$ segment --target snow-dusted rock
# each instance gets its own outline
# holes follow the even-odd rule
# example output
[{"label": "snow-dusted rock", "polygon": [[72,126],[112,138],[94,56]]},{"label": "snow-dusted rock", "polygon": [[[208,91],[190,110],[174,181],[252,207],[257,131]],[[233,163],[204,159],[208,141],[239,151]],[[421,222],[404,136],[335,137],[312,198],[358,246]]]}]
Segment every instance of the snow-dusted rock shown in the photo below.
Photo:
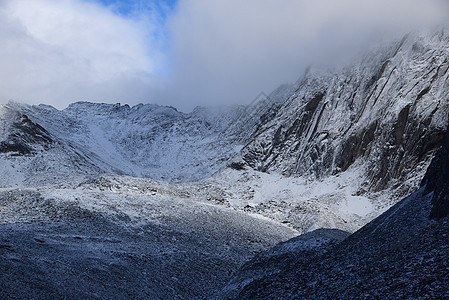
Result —
[{"label": "snow-dusted rock", "polygon": [[242,149],[242,158],[250,167],[266,172],[274,172],[289,176],[310,176],[317,179],[347,171],[352,165],[365,170],[359,181],[359,193],[387,191],[391,197],[398,199],[416,190],[429,163],[441,143],[446,128],[449,109],[449,87],[447,80],[449,73],[449,32],[444,31],[431,34],[411,34],[400,41],[373,51],[354,65],[334,74],[311,70],[299,84],[297,89],[279,109],[275,117],[261,128],[254,139]]}]

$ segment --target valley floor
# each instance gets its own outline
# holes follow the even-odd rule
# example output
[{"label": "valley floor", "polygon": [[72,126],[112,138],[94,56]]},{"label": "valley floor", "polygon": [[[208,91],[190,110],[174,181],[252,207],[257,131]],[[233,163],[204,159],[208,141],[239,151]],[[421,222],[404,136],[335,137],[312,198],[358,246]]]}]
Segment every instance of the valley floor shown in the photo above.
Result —
[{"label": "valley floor", "polygon": [[193,298],[206,297],[222,287],[241,264],[256,254],[298,234],[295,230],[267,219],[253,217],[247,214],[230,209],[197,201],[165,196],[150,188],[147,193],[139,192],[114,191],[91,182],[72,189],[52,188],[4,189],[0,190],[0,269],[0,298],[109,298],[119,299],[138,298],[164,299],[171,298]]},{"label": "valley floor", "polygon": [[309,183],[303,179],[266,174],[250,170],[240,171],[225,169],[218,174],[204,181],[176,184],[147,179],[113,175],[77,177],[58,184],[46,184],[28,179],[29,188],[1,188],[0,193],[0,264],[3,271],[0,277],[0,297],[5,298],[23,297],[116,298],[195,298],[211,296],[223,287],[243,264],[259,253],[300,234],[322,227],[337,228],[354,231],[380,212],[367,198],[352,195],[351,177],[333,177],[321,183]]}]

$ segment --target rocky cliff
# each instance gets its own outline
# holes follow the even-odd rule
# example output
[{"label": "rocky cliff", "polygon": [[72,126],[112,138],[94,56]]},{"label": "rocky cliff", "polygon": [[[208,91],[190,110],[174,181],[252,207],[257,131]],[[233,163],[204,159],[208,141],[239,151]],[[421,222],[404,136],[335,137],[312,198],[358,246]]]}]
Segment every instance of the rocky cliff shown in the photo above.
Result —
[{"label": "rocky cliff", "polygon": [[449,33],[442,31],[429,35],[412,34],[391,45],[376,49],[353,66],[335,74],[310,70],[285,103],[279,108],[275,117],[258,131],[257,136],[242,149],[242,160],[251,167],[266,172],[275,172],[290,176],[311,176],[317,179],[349,170],[354,166],[365,170],[360,182],[360,192],[377,192],[391,188],[398,197],[404,196],[417,188],[430,161],[441,144],[447,123],[449,85],[447,81],[449,74]]}]

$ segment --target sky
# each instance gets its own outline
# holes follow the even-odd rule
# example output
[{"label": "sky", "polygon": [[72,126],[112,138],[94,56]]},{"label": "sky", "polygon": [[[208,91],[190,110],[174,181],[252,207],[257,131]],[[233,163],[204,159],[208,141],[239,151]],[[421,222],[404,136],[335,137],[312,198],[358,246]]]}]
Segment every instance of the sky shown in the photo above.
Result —
[{"label": "sky", "polygon": [[268,93],[282,83],[295,82],[309,65],[325,65],[348,60],[365,46],[386,35],[399,36],[408,31],[449,21],[449,12],[446,1],[430,0],[196,0],[0,0],[0,104],[11,100],[32,104],[44,103],[62,109],[72,102],[83,101],[130,104],[151,103],[174,106],[183,111],[189,111],[198,105],[219,105],[251,102],[261,91]]}]

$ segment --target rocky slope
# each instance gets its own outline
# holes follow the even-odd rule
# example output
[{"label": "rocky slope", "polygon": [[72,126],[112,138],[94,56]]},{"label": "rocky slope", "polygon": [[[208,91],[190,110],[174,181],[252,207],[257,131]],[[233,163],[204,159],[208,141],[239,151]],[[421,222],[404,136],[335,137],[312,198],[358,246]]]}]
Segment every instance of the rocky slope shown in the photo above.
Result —
[{"label": "rocky slope", "polygon": [[41,188],[37,189],[0,189],[0,299],[30,298],[37,299],[59,298],[74,299],[127,299],[131,298],[170,299],[176,298],[191,299],[209,296],[224,285],[231,277],[232,272],[253,255],[298,234],[293,230],[280,224],[221,207],[205,204],[194,199],[181,199],[173,195],[167,197],[154,190],[145,194],[131,190],[107,189],[107,181],[94,180],[82,184],[76,189]]},{"label": "rocky slope", "polygon": [[332,243],[332,239],[326,243],[315,243],[315,247],[304,247],[304,240],[311,240],[308,235],[280,244],[289,246],[287,251],[278,246],[245,264],[238,274],[217,297],[221,299],[328,298],[350,299],[355,298],[405,298],[428,299],[445,299],[449,297],[449,264],[447,260],[449,253],[448,232],[449,228],[448,193],[446,176],[449,159],[449,133],[445,137],[444,145],[430,167],[423,182],[423,187],[394,206],[385,213],[340,243]]}]

